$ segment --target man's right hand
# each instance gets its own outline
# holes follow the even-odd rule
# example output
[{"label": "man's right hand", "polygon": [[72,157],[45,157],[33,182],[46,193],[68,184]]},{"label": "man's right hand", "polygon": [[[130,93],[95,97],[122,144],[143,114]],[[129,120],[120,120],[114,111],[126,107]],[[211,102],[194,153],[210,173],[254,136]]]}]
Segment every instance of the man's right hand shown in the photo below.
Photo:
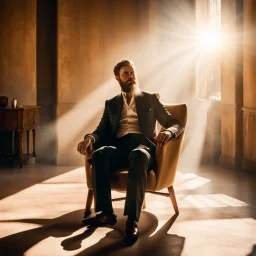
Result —
[{"label": "man's right hand", "polygon": [[93,138],[90,136],[87,137],[82,141],[78,144],[77,149],[78,152],[83,155],[88,155],[89,157],[92,153],[93,149],[92,144]]}]

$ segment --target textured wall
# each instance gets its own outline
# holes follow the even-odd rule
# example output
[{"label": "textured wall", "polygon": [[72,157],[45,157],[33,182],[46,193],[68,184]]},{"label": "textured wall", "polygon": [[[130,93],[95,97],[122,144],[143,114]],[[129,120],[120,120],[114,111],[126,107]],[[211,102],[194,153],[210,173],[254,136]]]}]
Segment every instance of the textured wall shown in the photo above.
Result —
[{"label": "textured wall", "polygon": [[36,104],[36,0],[2,0],[0,3],[0,49],[1,53],[0,64],[0,95],[8,96],[9,99],[18,98],[19,104],[26,105],[32,105]]},{"label": "textured wall", "polygon": [[112,77],[112,69],[114,64],[121,58],[129,57],[136,58],[138,47],[141,42],[141,35],[143,34],[142,25],[143,16],[147,11],[145,4],[144,11],[140,6],[144,1],[137,2],[132,0],[125,3],[121,1],[106,0],[94,1],[82,1],[76,0],[70,1],[64,0],[60,0],[58,8],[58,103],[74,103],[82,99],[89,93],[93,91],[98,87],[108,78]]}]

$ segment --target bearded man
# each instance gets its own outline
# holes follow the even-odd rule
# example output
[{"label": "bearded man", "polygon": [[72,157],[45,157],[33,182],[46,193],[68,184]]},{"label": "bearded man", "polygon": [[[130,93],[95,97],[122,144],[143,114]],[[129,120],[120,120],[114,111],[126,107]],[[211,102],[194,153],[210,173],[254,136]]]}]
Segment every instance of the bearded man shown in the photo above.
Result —
[{"label": "bearded man", "polygon": [[[101,212],[94,217],[82,221],[90,225],[100,225],[105,224],[114,225],[117,220],[112,207],[110,177],[112,171],[121,168],[129,168],[124,214],[127,218],[124,235],[127,240],[132,243],[136,241],[139,234],[137,222],[139,221],[142,206],[144,198],[148,173],[154,166],[156,143],[162,148],[167,141],[172,138],[177,137],[183,132],[183,128],[179,124],[172,116],[158,99],[156,94],[145,92],[140,90],[138,85],[134,63],[129,60],[123,60],[114,67],[114,74],[121,87],[121,94],[118,95],[106,101],[103,115],[97,128],[93,133],[85,135],[84,140],[78,144],[77,150],[82,154],[92,154],[92,181],[94,194],[95,208],[95,212]],[[158,121],[165,129],[156,136],[156,121]],[[92,145],[96,150],[92,153]]]}]

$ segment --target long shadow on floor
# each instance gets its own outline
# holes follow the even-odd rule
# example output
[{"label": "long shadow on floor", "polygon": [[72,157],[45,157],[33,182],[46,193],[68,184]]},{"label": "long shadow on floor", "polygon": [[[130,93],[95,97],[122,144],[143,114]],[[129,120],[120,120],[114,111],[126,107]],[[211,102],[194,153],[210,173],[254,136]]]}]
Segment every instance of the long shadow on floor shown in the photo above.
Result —
[{"label": "long shadow on floor", "polygon": [[[115,209],[115,211],[118,216],[118,221],[106,235],[96,243],[76,255],[131,255],[156,255],[180,256],[183,249],[185,238],[176,235],[166,234],[171,227],[177,217],[177,215],[172,216],[164,225],[151,236],[158,226],[158,220],[153,214],[143,211],[141,217],[139,224],[140,234],[139,240],[132,246],[129,247],[125,245],[123,238],[123,231],[125,224],[125,218],[122,209]],[[0,255],[22,255],[39,242],[50,237],[63,238],[71,235],[78,230],[84,227],[80,221],[83,212],[81,209],[50,220],[44,219],[25,219],[7,222],[13,222],[34,223],[42,225],[41,227],[13,234],[0,239]],[[87,240],[90,236],[96,235],[97,227],[88,227],[85,231],[78,235],[62,240],[61,245],[65,251],[73,251],[81,248],[82,244],[86,246]]]},{"label": "long shadow on floor", "polygon": [[[42,227],[37,228],[28,230],[10,235],[0,239],[0,255],[22,255],[28,250],[35,245],[41,241],[49,237],[65,237],[70,235],[74,232],[83,227],[82,223],[79,221],[83,213],[82,209],[72,212],[53,219],[25,219],[10,221],[6,222],[11,222],[32,223],[42,225]],[[0,222],[5,222],[4,220]]]},{"label": "long shadow on floor", "polygon": [[[178,215],[173,215],[160,229],[156,231],[158,224],[157,218],[153,214],[143,211],[141,217],[139,224],[140,236],[137,242],[131,246],[127,246],[124,241],[124,237],[123,235],[126,218],[122,216],[122,209],[116,209],[115,212],[118,216],[118,222],[113,226],[113,230],[107,233],[105,237],[104,237],[95,244],[87,248],[83,251],[77,254],[77,256],[94,255],[147,255],[180,256],[183,249],[185,238],[176,235],[172,235],[167,233],[176,219]],[[61,244],[65,250],[75,250],[80,248],[82,241],[88,238],[97,229],[94,227],[88,227],[85,232],[76,236],[64,240]]]}]

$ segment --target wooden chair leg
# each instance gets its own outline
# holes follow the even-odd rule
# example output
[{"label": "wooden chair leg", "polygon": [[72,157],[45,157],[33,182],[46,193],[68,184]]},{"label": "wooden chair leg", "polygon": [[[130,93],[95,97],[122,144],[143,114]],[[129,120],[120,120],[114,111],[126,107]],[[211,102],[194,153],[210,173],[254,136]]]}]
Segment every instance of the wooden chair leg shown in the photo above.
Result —
[{"label": "wooden chair leg", "polygon": [[145,209],[146,207],[146,196],[144,196],[143,205],[142,204],[142,209]]},{"label": "wooden chair leg", "polygon": [[173,187],[174,186],[170,186],[169,188],[168,186],[168,189],[170,197],[171,200],[176,214],[179,214],[179,211],[176,199],[175,194]]},{"label": "wooden chair leg", "polygon": [[92,213],[91,208],[93,200],[93,190],[89,189],[88,191],[86,205],[84,214],[84,218],[85,218],[91,214]]}]

